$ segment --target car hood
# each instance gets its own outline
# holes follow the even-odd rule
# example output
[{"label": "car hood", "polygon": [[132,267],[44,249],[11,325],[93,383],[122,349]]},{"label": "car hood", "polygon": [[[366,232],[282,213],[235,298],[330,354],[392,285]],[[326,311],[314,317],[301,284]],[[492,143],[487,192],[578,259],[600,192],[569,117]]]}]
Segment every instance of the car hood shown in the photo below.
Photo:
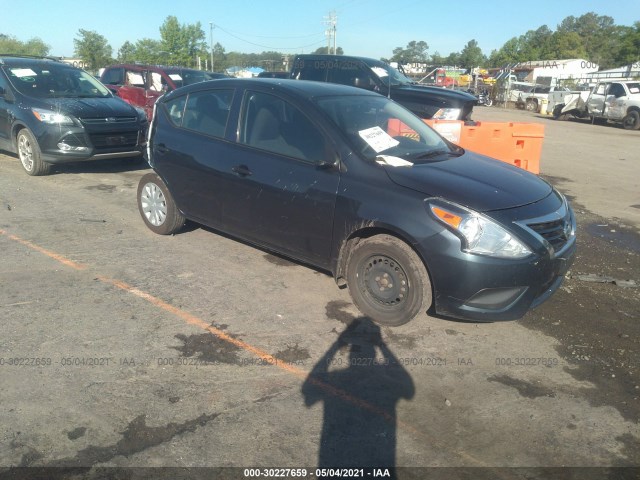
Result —
[{"label": "car hood", "polygon": [[405,84],[407,85],[392,86],[392,92],[395,91],[406,93],[424,94],[428,93],[430,97],[438,97],[446,101],[454,101],[464,103],[470,102],[474,103],[477,102],[477,98],[469,93],[439,87],[414,84]]},{"label": "car hood", "polygon": [[104,98],[64,98],[40,99],[36,102],[33,102],[33,106],[48,109],[78,118],[87,118],[137,116],[136,109],[119,98],[113,97],[106,97]]},{"label": "car hood", "polygon": [[547,197],[552,191],[552,187],[535,175],[526,171],[497,160],[470,152],[466,152],[461,156],[444,160],[414,165],[410,167],[402,167],[384,166],[389,178],[398,185],[418,191],[432,197],[439,197],[481,212],[513,208],[533,203]]}]

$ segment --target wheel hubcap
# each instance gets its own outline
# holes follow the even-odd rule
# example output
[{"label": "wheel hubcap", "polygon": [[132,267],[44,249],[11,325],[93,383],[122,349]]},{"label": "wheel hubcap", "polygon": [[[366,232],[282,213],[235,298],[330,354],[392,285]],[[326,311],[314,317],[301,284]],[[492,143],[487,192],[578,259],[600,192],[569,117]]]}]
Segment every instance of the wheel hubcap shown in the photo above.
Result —
[{"label": "wheel hubcap", "polygon": [[27,171],[31,171],[33,167],[33,154],[32,147],[28,139],[23,135],[21,135],[18,140],[18,151],[20,159],[24,167]]},{"label": "wheel hubcap", "polygon": [[394,259],[384,256],[377,255],[369,258],[364,265],[363,274],[364,286],[370,297],[376,302],[388,306],[397,306],[405,301],[409,292],[409,286],[406,274],[400,265]]},{"label": "wheel hubcap", "polygon": [[165,196],[159,186],[153,183],[148,183],[144,185],[141,194],[141,205],[143,213],[148,221],[154,226],[159,226],[163,224],[167,215],[167,208]]}]

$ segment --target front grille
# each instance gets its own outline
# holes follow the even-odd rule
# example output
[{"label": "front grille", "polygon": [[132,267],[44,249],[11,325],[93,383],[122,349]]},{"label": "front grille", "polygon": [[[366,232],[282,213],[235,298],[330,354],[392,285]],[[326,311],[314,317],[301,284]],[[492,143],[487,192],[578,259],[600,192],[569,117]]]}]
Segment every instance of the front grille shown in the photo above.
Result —
[{"label": "front grille", "polygon": [[111,149],[125,147],[135,147],[138,142],[138,133],[137,129],[132,131],[119,132],[97,133],[90,134],[90,138],[91,142],[96,149]]},{"label": "front grille", "polygon": [[569,239],[568,236],[568,232],[570,232],[571,226],[568,218],[564,218],[547,222],[527,224],[527,226],[546,240],[553,247],[556,252],[562,249],[566,244]]},{"label": "front grille", "polygon": [[82,118],[80,119],[82,123],[92,125],[116,124],[129,123],[136,123],[136,117],[101,117],[99,118]]}]

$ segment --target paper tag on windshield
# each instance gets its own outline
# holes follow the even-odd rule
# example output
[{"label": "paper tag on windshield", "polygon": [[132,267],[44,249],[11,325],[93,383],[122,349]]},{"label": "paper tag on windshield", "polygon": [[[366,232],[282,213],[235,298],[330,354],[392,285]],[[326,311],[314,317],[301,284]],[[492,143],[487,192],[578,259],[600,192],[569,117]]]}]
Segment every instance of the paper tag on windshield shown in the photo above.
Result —
[{"label": "paper tag on windshield", "polygon": [[36,73],[32,70],[28,68],[14,68],[16,69],[11,69],[11,71],[15,76],[20,78],[25,77],[29,77],[36,76]]},{"label": "paper tag on windshield", "polygon": [[373,72],[380,78],[389,76],[388,72],[383,68],[379,67],[372,67]]},{"label": "paper tag on windshield", "polygon": [[172,80],[177,81],[182,81],[182,77],[178,74],[169,74],[169,76]]},{"label": "paper tag on windshield", "polygon": [[397,146],[400,143],[394,139],[381,128],[378,125],[364,130],[359,131],[360,137],[377,153],[381,152],[390,148]]},{"label": "paper tag on windshield", "polygon": [[392,156],[381,155],[376,158],[376,163],[383,165],[387,165],[395,167],[409,167],[415,165],[411,162],[398,157]]}]

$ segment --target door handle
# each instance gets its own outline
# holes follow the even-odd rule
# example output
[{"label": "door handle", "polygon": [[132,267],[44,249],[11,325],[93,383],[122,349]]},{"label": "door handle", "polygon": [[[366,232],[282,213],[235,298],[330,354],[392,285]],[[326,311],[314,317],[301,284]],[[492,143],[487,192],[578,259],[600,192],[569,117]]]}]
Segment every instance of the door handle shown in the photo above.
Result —
[{"label": "door handle", "polygon": [[245,165],[239,165],[232,168],[232,171],[241,177],[244,177],[252,175],[252,173],[250,169]]},{"label": "door handle", "polygon": [[154,150],[161,154],[164,154],[169,152],[170,150],[165,144],[161,143],[156,145],[155,146]]}]

